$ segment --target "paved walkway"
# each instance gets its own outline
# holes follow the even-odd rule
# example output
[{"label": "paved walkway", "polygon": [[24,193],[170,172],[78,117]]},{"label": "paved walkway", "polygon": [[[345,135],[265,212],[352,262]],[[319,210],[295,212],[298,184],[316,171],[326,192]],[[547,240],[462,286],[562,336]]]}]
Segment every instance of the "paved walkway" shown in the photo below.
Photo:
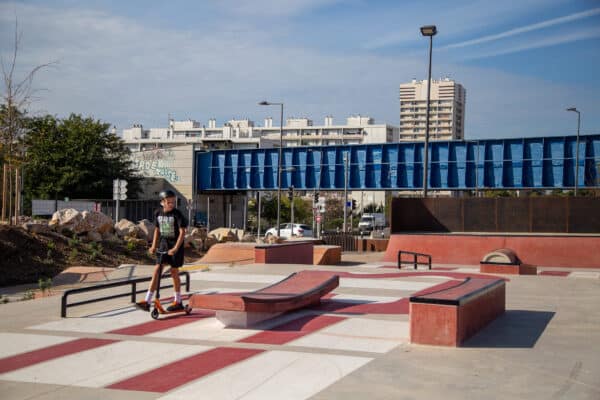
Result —
[{"label": "paved walkway", "polygon": [[[132,308],[128,297],[70,308],[68,318],[60,319],[60,295],[0,305],[0,397],[8,399],[318,399],[471,399],[562,399],[600,399],[600,271],[520,277],[507,276],[507,312],[460,348],[443,348],[408,344],[408,295],[453,279],[478,274],[476,269],[455,266],[414,274],[393,269],[378,260],[381,254],[345,254],[343,266],[317,268],[341,272],[340,286],[320,306],[287,314],[250,329],[224,328],[209,311],[194,310],[190,315],[153,321],[147,313]],[[192,292],[221,292],[257,289],[280,280],[292,272],[317,267],[297,265],[210,265],[208,270],[191,268]],[[103,281],[151,274],[151,266],[127,266],[112,272],[98,271],[85,275]],[[74,278],[53,290],[89,284]],[[162,295],[171,295],[169,288]]]}]

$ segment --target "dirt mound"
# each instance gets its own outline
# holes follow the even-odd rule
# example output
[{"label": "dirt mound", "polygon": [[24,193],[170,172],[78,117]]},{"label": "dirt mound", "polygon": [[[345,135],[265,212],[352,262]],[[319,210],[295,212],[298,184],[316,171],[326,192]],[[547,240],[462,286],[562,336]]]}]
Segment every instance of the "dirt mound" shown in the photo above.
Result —
[{"label": "dirt mound", "polygon": [[[52,278],[69,266],[83,266],[116,267],[122,264],[154,264],[154,258],[149,256],[147,252],[148,247],[142,244],[106,241],[100,242],[84,242],[78,237],[69,238],[53,232],[45,233],[30,233],[20,227],[0,225],[0,286],[7,286],[26,283],[37,283],[40,278]],[[186,262],[194,261],[202,255],[191,249],[186,249]]]}]

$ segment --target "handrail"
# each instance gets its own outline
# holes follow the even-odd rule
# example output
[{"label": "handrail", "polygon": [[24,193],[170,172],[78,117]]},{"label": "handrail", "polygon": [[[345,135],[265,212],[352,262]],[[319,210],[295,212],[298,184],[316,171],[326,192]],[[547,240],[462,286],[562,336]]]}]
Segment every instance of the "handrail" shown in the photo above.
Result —
[{"label": "handrail", "polygon": [[[91,286],[67,290],[63,293],[61,301],[61,317],[65,319],[67,312],[67,308],[116,298],[128,296],[131,296],[131,302],[135,304],[136,294],[144,292],[145,289],[137,290],[137,283],[140,283],[150,281],[153,277],[142,277],[127,280],[107,283]],[[131,292],[118,294],[92,299],[85,300],[69,304],[67,302],[68,295],[99,290],[115,287],[124,286],[126,285],[131,285]],[[184,275],[186,279],[185,284],[186,291],[190,292],[190,276],[188,271],[180,271],[179,276]],[[173,284],[159,287],[157,292],[162,288],[168,288],[173,287]],[[171,275],[170,274],[163,274],[161,278],[167,278]]]},{"label": "handrail", "polygon": [[[431,255],[427,254],[399,250],[398,255],[398,269],[401,269],[402,264],[413,264],[416,271],[418,265],[427,265],[429,270],[431,270]],[[408,254],[413,256],[413,261],[402,261],[402,254]],[[427,262],[418,262],[418,257],[423,257],[427,259]]]}]

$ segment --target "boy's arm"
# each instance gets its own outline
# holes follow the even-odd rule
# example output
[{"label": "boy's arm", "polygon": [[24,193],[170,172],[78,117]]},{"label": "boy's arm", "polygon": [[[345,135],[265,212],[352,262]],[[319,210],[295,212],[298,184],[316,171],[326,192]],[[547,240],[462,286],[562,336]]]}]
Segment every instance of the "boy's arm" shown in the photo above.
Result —
[{"label": "boy's arm", "polygon": [[153,255],[156,250],[157,244],[158,246],[158,241],[160,233],[159,232],[159,228],[155,228],[153,236],[152,244],[149,250],[149,252]]},{"label": "boy's arm", "polygon": [[186,228],[180,227],[179,231],[179,235],[176,243],[173,248],[169,250],[168,254],[170,255],[174,255],[179,249],[182,245],[184,241],[185,236]]}]

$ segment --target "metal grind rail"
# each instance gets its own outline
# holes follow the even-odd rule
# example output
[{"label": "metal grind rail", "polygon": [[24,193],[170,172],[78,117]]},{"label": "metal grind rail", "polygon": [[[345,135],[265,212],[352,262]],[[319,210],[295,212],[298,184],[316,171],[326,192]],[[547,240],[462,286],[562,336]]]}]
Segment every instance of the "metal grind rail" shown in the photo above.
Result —
[{"label": "metal grind rail", "polygon": [[[431,255],[428,254],[418,253],[408,251],[404,251],[400,250],[398,253],[398,269],[401,269],[402,264],[414,265],[414,269],[416,270],[418,265],[427,265],[429,270],[431,270]],[[404,254],[411,255],[413,259],[412,261],[403,261],[402,256]],[[419,257],[428,260],[425,262],[419,262]]]},{"label": "metal grind rail", "polygon": [[[63,293],[61,301],[61,317],[65,318],[67,314],[67,308],[123,297],[131,296],[131,302],[135,303],[137,294],[146,291],[146,289],[137,290],[137,284],[151,281],[152,277],[142,277],[127,280],[107,283],[91,286],[67,290]],[[130,292],[122,293],[96,298],[84,300],[72,303],[67,302],[68,297],[71,295],[117,287],[130,285]],[[190,276],[188,271],[180,271],[179,276],[185,276],[185,288],[186,292],[190,292]],[[170,288],[174,286],[170,284],[171,285],[163,285],[157,289],[157,296],[161,288],[162,289]],[[161,279],[170,277],[170,273],[162,275]]]}]

